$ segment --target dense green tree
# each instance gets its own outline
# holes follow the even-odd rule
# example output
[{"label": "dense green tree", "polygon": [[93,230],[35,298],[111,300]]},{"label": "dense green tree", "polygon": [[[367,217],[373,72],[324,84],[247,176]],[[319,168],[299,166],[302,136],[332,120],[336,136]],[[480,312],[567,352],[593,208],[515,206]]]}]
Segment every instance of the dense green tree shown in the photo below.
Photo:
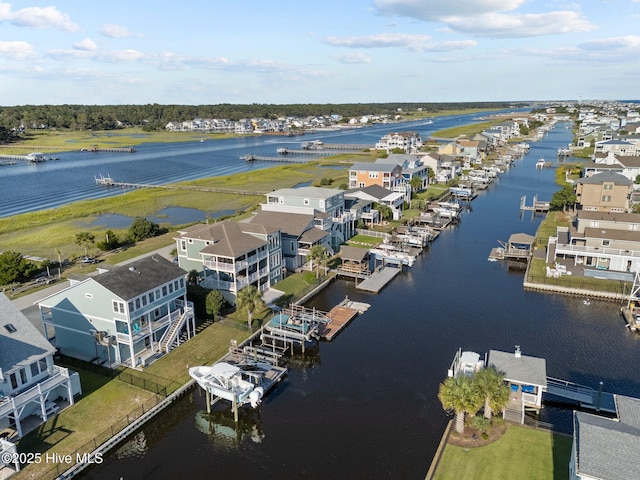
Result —
[{"label": "dense green tree", "polygon": [[455,415],[455,430],[462,435],[464,428],[465,415],[470,413],[474,414],[478,411],[484,400],[484,398],[471,377],[462,375],[456,378],[450,377],[445,380],[440,386],[438,396],[444,409],[449,411],[453,411]]},{"label": "dense green tree", "polygon": [[80,246],[84,248],[85,256],[88,255],[88,249],[95,244],[95,236],[89,232],[84,231],[76,233],[75,238],[75,243]]},{"label": "dense green tree", "polygon": [[319,277],[319,268],[323,262],[329,258],[329,253],[324,245],[313,245],[309,251],[308,257],[312,264],[312,266],[314,261],[316,264],[316,278]]},{"label": "dense green tree", "polygon": [[560,190],[554,193],[550,202],[550,210],[555,211],[560,211],[574,206],[577,200],[577,198],[572,185],[567,185]]},{"label": "dense green tree", "polygon": [[417,176],[412,176],[409,182],[410,185],[412,190],[411,195],[412,193],[412,197],[414,197],[416,193],[422,189],[422,178],[421,178]]},{"label": "dense green tree", "polygon": [[493,412],[502,412],[508,403],[510,394],[508,385],[504,382],[504,374],[496,369],[494,365],[478,370],[474,376],[474,381],[484,398],[484,418],[491,420]]},{"label": "dense green tree", "polygon": [[393,213],[392,209],[388,205],[382,204],[378,204],[375,208],[379,211],[381,219],[385,221],[390,221],[393,217]]},{"label": "dense green tree", "polygon": [[206,310],[207,314],[213,317],[220,314],[223,308],[226,303],[226,299],[219,290],[215,289],[210,291],[207,295],[205,305],[206,303]]},{"label": "dense green tree", "polygon": [[262,293],[253,285],[249,285],[238,292],[236,299],[236,304],[238,309],[247,309],[249,329],[251,328],[253,313],[257,310],[261,309],[265,307],[264,301],[262,299]]},{"label": "dense green tree", "polygon": [[26,260],[20,253],[12,251],[6,251],[0,254],[0,285],[5,285],[16,282],[25,282],[38,268],[32,263]]},{"label": "dense green tree", "polygon": [[133,221],[128,230],[129,236],[133,241],[138,241],[153,237],[159,233],[160,229],[158,225],[143,217],[135,217]]},{"label": "dense green tree", "polygon": [[96,245],[100,250],[105,251],[109,251],[117,248],[120,244],[119,239],[117,234],[111,230],[105,231],[105,239],[102,241],[96,243]]}]

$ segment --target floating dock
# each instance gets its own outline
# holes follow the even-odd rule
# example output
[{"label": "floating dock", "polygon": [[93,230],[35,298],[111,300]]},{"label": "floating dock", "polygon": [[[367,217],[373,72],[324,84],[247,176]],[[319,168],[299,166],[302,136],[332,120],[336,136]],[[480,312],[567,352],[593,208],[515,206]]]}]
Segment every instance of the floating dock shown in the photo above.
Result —
[{"label": "floating dock", "polygon": [[383,267],[373,273],[366,279],[356,286],[357,289],[374,293],[378,293],[383,288],[397,275],[401,272],[401,268],[387,267]]}]

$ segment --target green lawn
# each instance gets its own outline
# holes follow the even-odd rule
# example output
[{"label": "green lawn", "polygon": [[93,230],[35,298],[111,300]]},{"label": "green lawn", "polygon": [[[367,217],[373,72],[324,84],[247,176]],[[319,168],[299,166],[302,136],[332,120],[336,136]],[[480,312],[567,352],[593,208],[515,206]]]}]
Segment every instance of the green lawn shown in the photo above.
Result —
[{"label": "green lawn", "polygon": [[569,478],[568,467],[572,444],[570,438],[551,434],[546,431],[540,431],[518,426],[510,425],[502,438],[487,446],[467,449],[447,444],[433,480],[511,480],[516,478],[520,480],[564,480]]}]

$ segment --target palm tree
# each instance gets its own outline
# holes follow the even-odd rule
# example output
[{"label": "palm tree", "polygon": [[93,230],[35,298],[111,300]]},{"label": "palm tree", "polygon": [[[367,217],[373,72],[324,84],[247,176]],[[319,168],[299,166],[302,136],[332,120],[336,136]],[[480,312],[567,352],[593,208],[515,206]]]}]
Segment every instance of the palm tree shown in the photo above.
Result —
[{"label": "palm tree", "polygon": [[249,285],[238,292],[236,299],[237,308],[242,309],[246,309],[248,314],[248,323],[250,329],[251,327],[253,311],[264,308],[265,305],[262,299],[262,293],[253,285]]},{"label": "palm tree", "polygon": [[58,277],[59,279],[61,275],[62,259],[62,252],[60,248],[55,248],[55,251],[58,257],[59,269],[58,273]]},{"label": "palm tree", "polygon": [[503,411],[509,400],[509,387],[504,381],[504,374],[496,369],[492,364],[491,366],[482,369],[476,373],[474,378],[477,386],[484,398],[484,417],[491,420],[493,412]]},{"label": "palm tree", "polygon": [[187,277],[187,284],[190,285],[197,285],[199,280],[199,274],[197,270],[193,269],[188,272]]},{"label": "palm tree", "polygon": [[476,413],[482,404],[483,398],[475,383],[470,377],[464,376],[460,376],[456,378],[451,377],[446,379],[440,386],[438,396],[445,410],[452,410],[455,414],[455,430],[460,434],[464,434],[464,426],[465,414],[470,413]]},{"label": "palm tree", "polygon": [[312,263],[316,259],[316,279],[319,275],[319,268],[322,262],[328,258],[328,252],[325,246],[318,244],[312,246],[309,252],[308,256]]}]

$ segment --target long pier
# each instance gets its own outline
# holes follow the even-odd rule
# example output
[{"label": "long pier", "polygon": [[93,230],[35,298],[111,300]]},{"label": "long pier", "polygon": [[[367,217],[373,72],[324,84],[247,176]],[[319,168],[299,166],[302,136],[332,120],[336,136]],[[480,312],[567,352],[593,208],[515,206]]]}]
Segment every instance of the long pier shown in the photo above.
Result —
[{"label": "long pier", "polygon": [[290,163],[306,163],[312,161],[312,159],[304,158],[293,158],[287,157],[283,155],[279,157],[273,157],[253,155],[250,154],[240,157],[241,160],[252,161],[265,161],[269,162]]},{"label": "long pier", "polygon": [[96,145],[88,148],[81,148],[81,151],[96,152],[101,152],[122,153],[133,153],[136,151],[134,147],[108,147],[104,148]]},{"label": "long pier", "polygon": [[125,182],[117,182],[110,177],[99,176],[101,177],[94,177],[96,184],[102,186],[110,187],[133,188],[157,188],[175,190],[182,190],[197,191],[211,193],[230,194],[252,196],[260,196],[265,194],[266,192],[235,190],[211,187],[203,187],[183,185],[161,185]]}]

